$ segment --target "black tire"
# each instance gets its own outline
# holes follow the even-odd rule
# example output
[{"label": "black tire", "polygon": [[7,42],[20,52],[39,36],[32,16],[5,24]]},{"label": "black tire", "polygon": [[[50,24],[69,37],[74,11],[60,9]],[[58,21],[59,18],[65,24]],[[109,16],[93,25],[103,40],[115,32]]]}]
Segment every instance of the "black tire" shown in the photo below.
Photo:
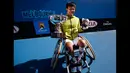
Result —
[{"label": "black tire", "polygon": [[57,42],[54,52],[54,54],[53,54],[51,62],[51,66],[53,70],[55,69],[57,64],[60,52],[62,45],[62,39],[59,39]]},{"label": "black tire", "polygon": [[83,63],[82,68],[87,68],[87,64],[86,66],[85,62],[86,60],[89,66],[93,63],[93,59],[88,55],[87,56],[85,52],[84,54],[84,57],[81,59],[83,59]]},{"label": "black tire", "polygon": [[85,54],[87,53],[84,53],[84,54],[84,58],[83,59],[84,61],[87,60],[89,66],[92,64],[93,60],[91,56]]},{"label": "black tire", "polygon": [[91,45],[87,39],[83,37],[80,38],[82,38],[86,41],[87,47],[86,48],[86,52],[87,54],[86,55],[90,58],[94,60],[96,59],[96,56]]},{"label": "black tire", "polygon": [[66,68],[67,73],[71,73],[70,67],[69,64],[70,64],[69,57],[68,55],[65,55],[66,61],[66,66],[69,66],[69,69]]},{"label": "black tire", "polygon": [[90,66],[92,64],[93,60],[90,56],[87,56],[89,60],[88,65]]}]

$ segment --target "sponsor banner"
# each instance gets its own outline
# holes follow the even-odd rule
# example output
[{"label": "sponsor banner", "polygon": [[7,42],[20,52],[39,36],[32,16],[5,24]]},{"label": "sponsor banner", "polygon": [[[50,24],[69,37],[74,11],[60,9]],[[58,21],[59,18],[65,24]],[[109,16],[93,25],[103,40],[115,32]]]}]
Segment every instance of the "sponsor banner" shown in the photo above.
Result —
[{"label": "sponsor banner", "polygon": [[25,39],[34,38],[39,37],[43,37],[51,35],[50,34],[49,26],[48,26],[47,22],[42,23],[44,22],[42,20],[40,24],[39,22],[39,25],[36,25],[38,21],[33,21],[35,22],[31,21],[27,21],[29,22],[25,21],[23,22],[14,22],[14,28],[13,29],[14,33],[13,31],[14,35],[14,40]]},{"label": "sponsor banner", "polygon": [[[50,25],[50,21],[48,24],[48,20],[36,20],[38,21],[34,21],[26,22],[28,21],[20,22],[15,22],[14,25],[13,32],[14,30],[13,34],[14,32],[14,40],[24,39],[33,38],[42,37],[51,36],[51,35],[54,31],[54,25]],[[117,19],[113,18],[108,19],[110,18],[106,19],[89,19],[90,22],[89,23],[88,25],[87,23],[88,29],[87,29],[82,33],[92,32],[103,31],[112,30],[116,30],[116,20]],[[57,35],[61,35],[59,34],[55,35],[52,36],[56,37]],[[80,23],[82,23],[82,19],[80,19]]]},{"label": "sponsor banner", "polygon": [[31,38],[35,37],[36,33],[35,35],[35,30],[33,24],[33,22],[29,21],[31,22],[14,22],[14,29],[13,27],[14,33],[14,40],[20,39]]},{"label": "sponsor banner", "polygon": [[[107,18],[105,19],[89,19],[89,21],[93,21],[93,23],[91,22],[90,26],[92,26],[92,28],[89,28],[83,32],[92,32],[101,31],[112,30],[116,30],[116,19],[114,18]],[[81,21],[81,20],[80,19],[80,21]],[[95,25],[96,25],[96,26],[95,27]],[[94,26],[94,27],[93,28],[93,26]]]},{"label": "sponsor banner", "polygon": [[34,26],[36,34],[37,35],[46,34],[50,34],[49,23],[48,25],[48,20],[36,20],[38,21],[33,21]]}]

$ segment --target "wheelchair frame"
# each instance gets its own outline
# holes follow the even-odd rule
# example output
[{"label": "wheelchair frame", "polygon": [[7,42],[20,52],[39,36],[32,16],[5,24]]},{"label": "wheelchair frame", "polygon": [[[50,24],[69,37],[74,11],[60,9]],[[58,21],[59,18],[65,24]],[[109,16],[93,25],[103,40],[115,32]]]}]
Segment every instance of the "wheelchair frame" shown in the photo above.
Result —
[{"label": "wheelchair frame", "polygon": [[[65,55],[66,60],[66,64],[67,68],[66,66],[67,70],[67,73],[71,73],[70,68],[69,55],[69,53],[68,55],[65,47],[64,45],[63,50],[62,47],[63,41],[63,40],[61,37],[57,42],[57,43],[55,47],[55,48],[51,62],[51,66],[54,71],[56,68],[57,63],[58,61],[59,55]],[[84,62],[82,66],[83,70],[84,68],[88,68],[88,72],[86,73],[90,73],[91,72],[90,67],[91,63],[92,65],[93,60],[95,60],[96,56],[93,50],[91,45],[88,40],[84,37],[80,36],[81,38],[85,40],[87,45],[85,49],[84,57],[85,59],[81,61],[83,61]],[[90,60],[89,63],[86,59],[86,58],[87,56]],[[86,65],[86,66],[83,65],[87,64]],[[61,48],[62,50],[61,52]],[[76,51],[75,49],[74,51]]]}]

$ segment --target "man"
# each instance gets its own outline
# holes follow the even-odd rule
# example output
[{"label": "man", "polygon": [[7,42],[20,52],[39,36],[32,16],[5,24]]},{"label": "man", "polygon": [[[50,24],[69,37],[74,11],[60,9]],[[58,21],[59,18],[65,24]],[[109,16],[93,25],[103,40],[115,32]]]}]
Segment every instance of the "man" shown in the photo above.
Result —
[{"label": "man", "polygon": [[61,27],[60,32],[62,32],[63,33],[65,45],[72,57],[72,60],[76,61],[75,56],[74,58],[74,54],[73,45],[77,45],[82,48],[84,48],[86,44],[85,45],[85,40],[84,40],[80,37],[78,36],[79,32],[82,32],[83,30],[80,26],[80,21],[78,17],[74,16],[74,15],[76,8],[76,4],[74,2],[70,2],[66,4],[66,9],[67,13],[66,17],[67,15],[67,20],[65,22],[61,23]]}]

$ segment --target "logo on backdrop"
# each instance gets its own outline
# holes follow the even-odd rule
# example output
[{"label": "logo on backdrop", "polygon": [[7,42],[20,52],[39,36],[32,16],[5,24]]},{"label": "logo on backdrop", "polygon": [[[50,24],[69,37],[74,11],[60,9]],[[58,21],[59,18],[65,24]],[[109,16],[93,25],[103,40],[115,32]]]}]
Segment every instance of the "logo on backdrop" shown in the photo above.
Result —
[{"label": "logo on backdrop", "polygon": [[45,27],[43,22],[38,22],[40,30],[43,30]]},{"label": "logo on backdrop", "polygon": [[39,34],[49,34],[50,33],[49,24],[48,26],[48,21],[46,20],[40,20],[42,21],[38,20],[40,21],[34,21],[34,25],[37,36]]},{"label": "logo on backdrop", "polygon": [[103,23],[104,27],[106,25],[111,25],[113,24],[108,21],[104,22],[106,23]]},{"label": "logo on backdrop", "polygon": [[87,26],[90,28],[96,27],[98,23],[96,21],[92,20],[90,20]]},{"label": "logo on backdrop", "polygon": [[22,17],[25,18],[45,18],[51,15],[55,14],[55,11],[49,10],[25,10],[27,11],[22,11]]},{"label": "logo on backdrop", "polygon": [[96,27],[98,23],[96,21],[83,18],[82,19],[82,24],[81,25],[84,30],[84,27],[87,28],[85,27],[90,28]]},{"label": "logo on backdrop", "polygon": [[13,29],[13,33],[18,33],[19,29],[17,26],[14,26]]}]

